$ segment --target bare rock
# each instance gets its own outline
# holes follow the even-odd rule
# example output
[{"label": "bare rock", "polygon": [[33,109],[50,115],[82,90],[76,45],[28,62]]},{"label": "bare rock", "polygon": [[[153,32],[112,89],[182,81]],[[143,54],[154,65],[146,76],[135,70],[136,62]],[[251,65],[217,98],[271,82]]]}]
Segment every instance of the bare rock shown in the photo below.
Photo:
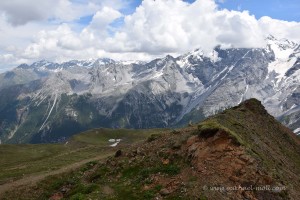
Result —
[{"label": "bare rock", "polygon": [[169,195],[171,193],[168,189],[164,188],[160,190],[160,194],[163,196]]},{"label": "bare rock", "polygon": [[122,151],[121,150],[117,150],[115,154],[115,157],[120,157],[122,155]]}]

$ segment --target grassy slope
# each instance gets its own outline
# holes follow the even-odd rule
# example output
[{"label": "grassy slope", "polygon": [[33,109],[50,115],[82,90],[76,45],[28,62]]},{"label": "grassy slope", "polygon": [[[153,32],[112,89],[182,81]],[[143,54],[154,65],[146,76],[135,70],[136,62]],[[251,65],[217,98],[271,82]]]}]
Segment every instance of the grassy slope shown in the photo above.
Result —
[{"label": "grassy slope", "polygon": [[[154,173],[159,173],[170,177],[179,173],[180,169],[179,166],[183,163],[172,163],[172,165],[162,165],[159,158],[152,159],[147,156],[143,159],[138,159],[133,161],[127,160],[122,161],[124,168],[117,161],[118,159],[111,156],[107,160],[90,162],[83,166],[77,170],[56,176],[51,176],[40,182],[28,191],[26,188],[24,191],[22,186],[20,190],[15,188],[14,192],[6,193],[4,199],[16,198],[22,194],[20,199],[49,199],[53,192],[60,189],[64,184],[75,186],[70,193],[65,199],[106,199],[107,195],[111,196],[110,192],[113,190],[112,199],[152,199],[154,192],[158,192],[161,188],[160,184],[152,190],[145,193],[142,189],[142,185],[143,179],[147,178]],[[156,152],[156,141],[165,133],[170,133],[170,130],[163,129],[145,130],[117,130],[114,132],[116,137],[108,137],[107,133],[111,132],[108,129],[104,129],[104,134],[98,135],[100,130],[96,130],[88,131],[82,134],[75,136],[75,140],[86,141],[96,144],[94,143],[101,144],[101,139],[99,143],[93,139],[101,137],[103,142],[110,138],[124,138],[124,144],[122,151],[126,148],[129,152],[133,149],[140,148],[141,152],[135,150],[131,153],[136,154],[141,153],[141,157],[145,156],[142,152],[146,137],[147,141],[154,145],[153,147],[149,147],[153,154],[161,153],[163,152]],[[127,149],[126,143],[131,143],[135,141],[133,145],[130,145],[130,150]],[[87,175],[89,176],[88,180],[82,180],[82,176]],[[104,194],[99,193],[99,190],[105,190]],[[122,175],[122,177],[116,179],[117,175]],[[129,161],[133,165],[127,165]],[[160,146],[165,144],[160,142]],[[125,136],[130,135],[130,137]],[[181,157],[178,161],[182,159]]]},{"label": "grassy slope", "polygon": [[119,138],[123,140],[119,145],[123,146],[129,144],[137,142],[146,138],[154,132],[159,130],[140,130],[136,131],[123,129],[122,130],[102,129],[95,129],[73,136],[67,144],[35,144],[5,145],[0,145],[0,185],[11,180],[15,180],[34,173],[42,173],[58,169],[64,166],[86,159],[96,157],[97,155],[106,154],[108,155],[116,151],[115,148],[109,147],[110,143],[107,141],[112,138]]}]

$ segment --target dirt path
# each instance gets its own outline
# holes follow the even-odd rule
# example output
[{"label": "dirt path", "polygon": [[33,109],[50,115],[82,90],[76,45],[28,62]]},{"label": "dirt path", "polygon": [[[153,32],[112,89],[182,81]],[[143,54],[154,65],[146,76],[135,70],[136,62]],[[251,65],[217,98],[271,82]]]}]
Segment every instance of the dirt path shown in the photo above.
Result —
[{"label": "dirt path", "polygon": [[99,160],[107,157],[110,155],[112,155],[112,152],[111,154],[107,154],[98,156],[80,161],[63,167],[59,169],[54,171],[48,172],[41,174],[36,174],[30,175],[21,179],[11,182],[6,183],[2,185],[0,185],[0,199],[5,192],[16,187],[18,187],[24,185],[32,185],[41,180],[51,175],[55,175],[70,171],[74,169],[78,168],[86,163],[87,163],[94,160]]}]

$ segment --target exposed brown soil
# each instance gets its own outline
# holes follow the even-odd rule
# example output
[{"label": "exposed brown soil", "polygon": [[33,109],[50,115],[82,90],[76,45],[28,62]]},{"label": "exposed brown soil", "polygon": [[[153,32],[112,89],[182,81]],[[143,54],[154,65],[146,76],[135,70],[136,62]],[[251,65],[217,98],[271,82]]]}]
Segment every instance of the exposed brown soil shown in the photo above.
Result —
[{"label": "exposed brown soil", "polygon": [[[193,174],[198,178],[198,184],[205,188],[204,194],[216,198],[251,199],[251,200],[258,199],[257,191],[254,191],[253,187],[270,185],[275,186],[279,186],[270,176],[259,167],[259,163],[247,153],[244,147],[236,144],[226,132],[220,130],[213,137],[205,138],[194,136],[190,137],[184,146],[187,150],[187,155],[191,160],[192,164],[197,172]],[[264,195],[272,196],[272,194],[267,191],[263,191]],[[274,194],[273,199],[282,199]],[[214,190],[222,190],[219,192]]]}]

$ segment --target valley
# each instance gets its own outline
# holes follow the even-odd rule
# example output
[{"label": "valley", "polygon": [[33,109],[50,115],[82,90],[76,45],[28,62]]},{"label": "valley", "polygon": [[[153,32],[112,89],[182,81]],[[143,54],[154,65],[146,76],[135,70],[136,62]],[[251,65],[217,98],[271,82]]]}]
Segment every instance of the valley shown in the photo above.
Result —
[{"label": "valley", "polygon": [[[162,130],[131,130],[121,129],[117,130],[107,129],[93,129],[80,134],[75,135],[71,139],[64,143],[56,144],[40,144],[0,145],[0,151],[1,155],[0,162],[0,194],[4,192],[7,189],[14,188],[15,186],[34,183],[48,176],[57,174],[75,169],[86,163],[96,160],[102,159],[114,154],[116,150],[142,141],[154,133],[160,132]],[[121,139],[120,143],[114,147],[110,145],[115,143],[110,142],[109,139]]]}]

